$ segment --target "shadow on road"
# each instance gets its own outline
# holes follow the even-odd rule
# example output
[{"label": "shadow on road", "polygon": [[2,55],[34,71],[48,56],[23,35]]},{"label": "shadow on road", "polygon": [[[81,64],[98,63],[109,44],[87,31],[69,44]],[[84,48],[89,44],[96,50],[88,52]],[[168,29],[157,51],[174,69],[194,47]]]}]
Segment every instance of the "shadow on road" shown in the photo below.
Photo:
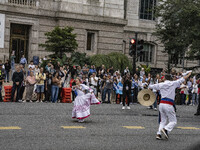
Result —
[{"label": "shadow on road", "polygon": [[200,142],[197,143],[199,144],[196,144],[185,149],[186,150],[200,150]]}]

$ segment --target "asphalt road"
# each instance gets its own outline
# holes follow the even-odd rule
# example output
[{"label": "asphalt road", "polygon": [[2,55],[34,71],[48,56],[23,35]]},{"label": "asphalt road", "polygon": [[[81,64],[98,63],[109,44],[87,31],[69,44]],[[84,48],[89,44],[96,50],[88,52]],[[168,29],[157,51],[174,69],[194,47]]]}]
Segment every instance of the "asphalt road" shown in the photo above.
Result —
[{"label": "asphalt road", "polygon": [[[58,103],[54,104],[50,103],[0,103],[0,150],[69,150],[114,150],[189,150],[196,146],[196,150],[200,149],[200,137],[200,117],[192,115],[196,112],[196,107],[190,106],[177,106],[177,113],[178,123],[175,129],[170,134],[170,139],[159,141],[155,139],[156,133],[158,126],[158,111],[150,110],[145,107],[138,104],[136,105],[131,105],[131,110],[121,110],[121,105],[113,104],[104,104],[91,106],[91,116],[83,123],[79,123],[75,120],[71,118],[71,113],[73,104],[66,104]],[[70,127],[77,126],[83,128],[67,129],[62,128],[62,126],[66,126]],[[10,129],[4,130],[4,127],[14,127],[12,126],[20,128],[18,129]],[[181,129],[177,127],[193,127],[190,129]],[[128,128],[124,128],[123,126],[128,126]]]}]

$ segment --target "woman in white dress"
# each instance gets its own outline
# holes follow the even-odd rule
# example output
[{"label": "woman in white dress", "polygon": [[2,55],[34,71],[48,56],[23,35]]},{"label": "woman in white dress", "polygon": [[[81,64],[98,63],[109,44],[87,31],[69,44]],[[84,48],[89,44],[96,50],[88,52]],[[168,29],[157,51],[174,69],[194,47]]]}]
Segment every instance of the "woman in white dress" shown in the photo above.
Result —
[{"label": "woman in white dress", "polygon": [[77,95],[74,102],[74,106],[72,112],[72,118],[75,118],[79,120],[79,122],[84,122],[84,119],[90,116],[90,105],[95,104],[100,104],[100,103],[96,98],[93,92],[89,87],[83,84],[81,84],[81,82],[80,78],[77,78],[76,81],[76,86],[73,87],[73,90],[75,90],[77,94]]}]

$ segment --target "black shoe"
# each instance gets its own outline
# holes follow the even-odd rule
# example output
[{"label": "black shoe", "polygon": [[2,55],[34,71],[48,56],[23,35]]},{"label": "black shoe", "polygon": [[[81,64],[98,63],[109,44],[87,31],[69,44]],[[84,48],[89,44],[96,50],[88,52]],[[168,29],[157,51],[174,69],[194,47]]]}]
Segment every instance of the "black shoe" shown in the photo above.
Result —
[{"label": "black shoe", "polygon": [[156,139],[158,140],[162,140],[162,138],[160,134],[157,134]]},{"label": "black shoe", "polygon": [[193,115],[198,116],[200,115],[200,113],[196,113]]},{"label": "black shoe", "polygon": [[167,130],[163,128],[162,130],[161,130],[167,140],[169,138],[168,133],[168,131]]}]

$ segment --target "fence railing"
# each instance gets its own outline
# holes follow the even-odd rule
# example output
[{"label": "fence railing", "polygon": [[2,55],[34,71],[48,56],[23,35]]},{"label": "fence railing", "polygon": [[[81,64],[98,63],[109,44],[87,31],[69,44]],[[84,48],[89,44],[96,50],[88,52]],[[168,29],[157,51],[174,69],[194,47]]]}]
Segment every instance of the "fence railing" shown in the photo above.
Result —
[{"label": "fence railing", "polygon": [[34,7],[38,6],[39,2],[38,0],[7,0],[8,4],[18,5],[23,6]]}]

